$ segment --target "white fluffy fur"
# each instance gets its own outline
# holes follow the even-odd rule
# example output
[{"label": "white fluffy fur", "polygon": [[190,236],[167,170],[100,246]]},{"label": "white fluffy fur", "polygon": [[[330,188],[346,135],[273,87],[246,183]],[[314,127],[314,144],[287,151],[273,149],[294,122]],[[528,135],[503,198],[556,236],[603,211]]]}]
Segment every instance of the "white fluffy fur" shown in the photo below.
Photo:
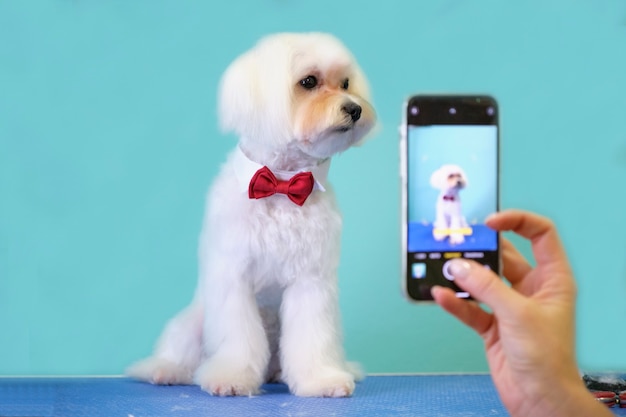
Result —
[{"label": "white fluffy fur", "polygon": [[[438,233],[437,230],[450,230],[449,236],[451,245],[463,243],[465,239],[463,234],[458,232],[459,229],[467,227],[467,223],[463,214],[459,191],[468,185],[467,177],[461,167],[451,164],[443,165],[431,174],[430,182],[432,187],[440,190],[436,203],[436,219],[434,223],[433,235],[436,240],[443,240],[447,234]],[[453,201],[445,199],[453,197]],[[451,174],[456,177],[450,179]]]},{"label": "white fluffy fur", "polygon": [[[270,380],[284,380],[295,395],[340,397],[352,395],[356,373],[345,360],[341,340],[337,282],[341,221],[332,189],[325,183],[326,192],[315,190],[301,208],[280,194],[256,201],[240,190],[233,167],[234,152],[227,160],[209,192],[199,247],[199,281],[192,303],[167,324],[151,357],[132,366],[127,372],[131,376],[158,384],[197,384],[213,395],[251,395],[257,393],[261,384]],[[361,141],[375,123],[375,114],[370,104],[365,78],[351,55],[343,45],[329,34],[272,34],[233,62],[222,77],[219,101],[220,119],[224,130],[236,132],[240,136],[239,147],[250,159],[273,170],[297,171],[315,165]],[[360,118],[354,123],[342,108],[349,102],[358,104],[362,110]],[[298,81],[312,74],[321,82],[315,89],[307,90]],[[340,86],[345,79],[349,79],[349,89]]]}]

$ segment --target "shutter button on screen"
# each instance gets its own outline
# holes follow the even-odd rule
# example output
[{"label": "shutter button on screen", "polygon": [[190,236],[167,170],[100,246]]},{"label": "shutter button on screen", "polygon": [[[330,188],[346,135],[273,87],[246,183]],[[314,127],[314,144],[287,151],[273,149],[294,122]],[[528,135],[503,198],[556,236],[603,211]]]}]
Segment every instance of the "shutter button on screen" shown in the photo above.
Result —
[{"label": "shutter button on screen", "polygon": [[450,271],[450,264],[452,260],[448,260],[448,261],[444,263],[442,270],[444,277],[450,281],[454,281],[454,277]]}]

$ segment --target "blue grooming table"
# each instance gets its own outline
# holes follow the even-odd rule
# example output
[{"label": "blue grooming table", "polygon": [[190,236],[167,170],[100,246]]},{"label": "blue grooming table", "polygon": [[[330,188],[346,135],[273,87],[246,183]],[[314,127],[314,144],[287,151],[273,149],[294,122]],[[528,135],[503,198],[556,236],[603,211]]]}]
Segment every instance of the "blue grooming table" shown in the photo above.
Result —
[{"label": "blue grooming table", "polygon": [[[178,417],[217,416],[223,417],[234,416],[254,417],[259,416],[296,416],[301,417],[350,416],[361,417],[376,416],[447,417],[462,416],[466,417],[507,416],[488,375],[416,375],[412,376],[370,376],[358,384],[353,397],[340,399],[322,398],[301,398],[290,395],[286,386],[281,384],[268,384],[263,386],[263,394],[252,397],[212,397],[195,386],[156,386],[119,377],[75,378],[0,378],[0,417],[143,417],[174,416]],[[612,408],[614,414],[626,416],[626,409]]]}]

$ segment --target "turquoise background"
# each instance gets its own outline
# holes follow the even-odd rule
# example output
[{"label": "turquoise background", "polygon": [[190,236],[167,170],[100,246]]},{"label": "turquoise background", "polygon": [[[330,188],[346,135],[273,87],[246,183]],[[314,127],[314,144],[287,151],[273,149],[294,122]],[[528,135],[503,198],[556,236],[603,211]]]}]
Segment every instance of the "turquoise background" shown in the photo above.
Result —
[{"label": "turquoise background", "polygon": [[330,173],[344,216],[340,295],[348,356],[363,363],[368,372],[459,372],[487,370],[479,338],[434,306],[408,304],[400,294],[398,135],[402,101],[413,92],[477,92],[493,94],[499,101],[502,127],[502,206],[531,209],[553,217],[560,228],[579,282],[578,337],[580,362],[584,369],[626,369],[626,338],[621,325],[626,315],[626,222],[623,187],[626,174],[626,5],[623,0],[439,1],[396,0],[363,2],[268,0],[213,2],[202,0],[5,0],[0,3],[0,374],[118,374],[131,362],[148,354],[165,321],[189,301],[196,281],[196,247],[206,189],[236,139],[219,134],[216,117],[216,86],[227,64],[264,34],[280,31],[330,31],[342,39],[359,60],[369,79],[382,126],[371,141],[336,158]]}]

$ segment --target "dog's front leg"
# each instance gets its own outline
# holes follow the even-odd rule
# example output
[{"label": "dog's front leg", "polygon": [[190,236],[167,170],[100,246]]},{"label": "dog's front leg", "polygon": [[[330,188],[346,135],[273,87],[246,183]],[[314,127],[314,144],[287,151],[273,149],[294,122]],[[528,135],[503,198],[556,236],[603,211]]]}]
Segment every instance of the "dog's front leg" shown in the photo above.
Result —
[{"label": "dog's front leg", "polygon": [[467,224],[462,214],[459,206],[455,208],[452,217],[451,215],[450,226],[451,231],[450,238],[450,243],[453,245],[460,244],[464,242],[465,238],[462,230]]},{"label": "dog's front leg", "polygon": [[269,359],[269,346],[255,298],[250,285],[239,276],[233,277],[231,265],[225,267],[231,271],[219,271],[217,277],[221,278],[207,288],[207,309],[205,313],[204,339],[206,360],[196,372],[195,381],[204,390],[213,395],[225,396],[240,395],[255,395],[263,381]]},{"label": "dog's front leg", "polygon": [[300,396],[343,397],[351,395],[355,387],[354,376],[348,371],[341,343],[338,300],[336,281],[322,280],[318,277],[305,277],[301,276],[284,291],[281,309],[282,335],[281,342],[281,360],[284,379],[294,394]]},{"label": "dog's front leg", "polygon": [[449,233],[448,228],[449,227],[445,212],[444,203],[438,201],[436,205],[436,218],[433,224],[433,238],[437,241],[441,241],[445,239]]}]

